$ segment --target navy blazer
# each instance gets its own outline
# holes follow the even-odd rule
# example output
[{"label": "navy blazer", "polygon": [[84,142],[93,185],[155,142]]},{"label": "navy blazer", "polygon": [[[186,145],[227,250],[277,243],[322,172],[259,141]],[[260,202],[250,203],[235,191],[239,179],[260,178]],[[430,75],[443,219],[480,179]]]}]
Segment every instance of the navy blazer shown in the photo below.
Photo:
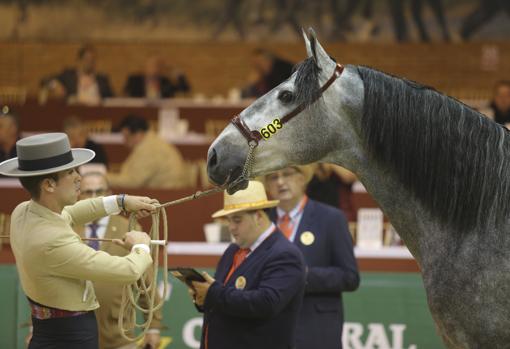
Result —
[{"label": "navy blazer", "polygon": [[[176,93],[181,92],[190,92],[190,87],[187,78],[183,75],[179,75],[175,83],[168,78],[164,76],[159,77],[160,92],[161,98],[167,98],[174,97]],[[124,92],[127,96],[134,97],[146,97],[146,93],[145,76],[142,74],[138,74],[129,76],[125,84]]]},{"label": "navy blazer", "polygon": [[[204,323],[201,348],[205,348],[205,336],[207,332],[207,349],[284,349],[295,348],[295,335],[297,318],[302,301],[305,282],[305,268],[303,258],[298,249],[277,230],[268,237],[233,273],[225,286],[223,284],[232,264],[234,254],[240,247],[231,243],[220,260],[215,275],[216,280],[209,289],[204,304]],[[246,284],[244,289],[236,289],[236,280],[241,276],[245,278]]]},{"label": "navy blazer", "polygon": [[[352,241],[345,216],[340,210],[313,200],[309,199],[304,209],[301,220],[295,234],[294,245],[298,247],[303,255],[308,269],[304,299],[297,325],[297,349],[317,348],[317,343],[320,343],[320,349],[341,348],[341,341],[343,321],[343,315],[342,292],[357,290],[360,280],[356,260],[354,256]],[[271,209],[270,214],[271,219],[276,223],[277,217],[276,209]],[[304,244],[300,239],[304,232],[309,240],[302,239],[309,244]],[[313,234],[314,240],[310,245],[309,232]]]}]

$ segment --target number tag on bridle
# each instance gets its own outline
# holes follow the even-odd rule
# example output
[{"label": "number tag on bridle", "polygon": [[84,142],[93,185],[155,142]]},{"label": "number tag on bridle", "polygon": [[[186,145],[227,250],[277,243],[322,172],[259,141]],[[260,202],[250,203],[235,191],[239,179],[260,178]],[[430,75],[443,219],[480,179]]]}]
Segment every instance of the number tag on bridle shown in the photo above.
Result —
[{"label": "number tag on bridle", "polygon": [[283,127],[283,123],[282,125],[280,118],[276,118],[270,124],[263,128],[259,131],[263,139],[267,140],[268,139],[273,135],[277,133],[277,131]]}]

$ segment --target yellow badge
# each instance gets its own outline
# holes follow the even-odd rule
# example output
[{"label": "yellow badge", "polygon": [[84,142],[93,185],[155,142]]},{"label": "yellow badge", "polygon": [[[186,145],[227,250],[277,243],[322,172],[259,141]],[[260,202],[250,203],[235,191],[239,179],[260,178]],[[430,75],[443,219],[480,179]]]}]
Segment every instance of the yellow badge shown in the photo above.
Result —
[{"label": "yellow badge", "polygon": [[246,282],[247,282],[245,277],[241,276],[240,276],[236,279],[235,284],[236,289],[243,290],[246,286]]},{"label": "yellow badge", "polygon": [[300,240],[303,245],[308,246],[314,243],[315,239],[315,237],[313,233],[309,231],[305,231],[307,232],[303,232],[300,236]]}]

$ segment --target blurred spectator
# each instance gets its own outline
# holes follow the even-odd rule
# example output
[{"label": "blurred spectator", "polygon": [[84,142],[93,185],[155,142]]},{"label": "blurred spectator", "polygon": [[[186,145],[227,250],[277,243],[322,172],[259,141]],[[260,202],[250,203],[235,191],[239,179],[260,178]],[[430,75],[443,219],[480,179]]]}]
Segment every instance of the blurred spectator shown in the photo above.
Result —
[{"label": "blurred spectator", "polygon": [[461,37],[465,40],[469,40],[473,34],[479,30],[480,28],[503,10],[510,16],[510,1],[506,0],[479,0],[479,4],[464,20],[462,24],[461,31]]},{"label": "blurred spectator", "polygon": [[224,10],[222,14],[219,18],[217,27],[213,33],[212,38],[217,39],[230,23],[232,23],[237,31],[240,38],[244,40],[245,36],[245,33],[242,16],[242,6],[245,1],[243,0],[225,0]]},{"label": "blurred spectator", "polygon": [[0,115],[0,162],[13,158],[17,156],[16,149],[16,142],[19,138],[19,124],[18,117],[6,106],[4,106]]},{"label": "blurred spectator", "polygon": [[251,73],[248,80],[250,84],[244,88],[242,92],[242,97],[260,97],[290,77],[292,73],[293,67],[292,63],[276,56],[264,49],[258,48],[253,51],[252,60],[253,71]]},{"label": "blurred spectator", "polygon": [[151,57],[146,61],[145,70],[143,74],[138,74],[130,75],[127,80],[124,89],[124,95],[131,97],[140,97],[153,99],[174,97],[177,93],[181,92],[185,93],[190,91],[190,87],[186,77],[179,71],[174,69],[172,78],[171,79],[163,75],[164,62],[158,57]]},{"label": "blurred spectator", "polygon": [[494,95],[490,107],[492,109],[494,121],[500,124],[504,125],[508,127],[510,123],[510,80],[503,80],[498,82],[497,82],[494,88]]},{"label": "blurred spectator", "polygon": [[63,131],[68,135],[70,143],[72,148],[84,148],[88,149],[93,150],[96,154],[91,163],[101,163],[108,167],[108,162],[105,150],[101,145],[93,141],[89,137],[88,131],[82,120],[75,116],[71,116],[63,121]]},{"label": "blurred spectator", "polygon": [[355,220],[355,213],[353,210],[351,200],[351,186],[356,180],[356,176],[351,172],[337,165],[323,163],[319,163],[315,171],[314,175],[307,188],[307,195],[311,198],[315,200],[343,210],[345,213],[349,221]]},{"label": "blurred spectator", "polygon": [[77,68],[68,68],[56,76],[43,80],[43,88],[48,88],[53,96],[64,98],[71,102],[76,102],[86,104],[98,104],[102,98],[112,97],[113,93],[110,85],[109,78],[105,75],[96,73],[96,51],[94,47],[89,45],[85,45],[78,50],[77,59]]},{"label": "blurred spectator", "polygon": [[141,117],[134,115],[129,115],[122,120],[118,128],[124,137],[124,143],[126,147],[132,149],[130,154],[122,165],[119,173],[108,173],[107,178],[112,187],[137,188],[177,188],[186,186],[189,182],[185,177],[185,164],[181,155],[177,148],[157,136],[154,132],[150,131],[147,121]]}]

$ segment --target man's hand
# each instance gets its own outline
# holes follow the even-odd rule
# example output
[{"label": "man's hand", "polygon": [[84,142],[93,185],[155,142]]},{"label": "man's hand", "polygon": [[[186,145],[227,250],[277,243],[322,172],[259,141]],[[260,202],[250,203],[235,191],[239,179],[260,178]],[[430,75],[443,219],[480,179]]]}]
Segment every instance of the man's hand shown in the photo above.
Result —
[{"label": "man's hand", "polygon": [[160,333],[158,332],[154,332],[150,333],[146,333],[144,339],[143,348],[144,348],[148,345],[149,345],[151,349],[156,349],[159,347],[161,339],[160,337]]},{"label": "man's hand", "polygon": [[131,250],[134,245],[139,244],[144,244],[148,246],[150,246],[151,240],[149,236],[145,233],[143,232],[133,231],[129,231],[131,232],[126,233],[123,239],[123,240],[118,239],[114,239],[113,242],[118,245],[123,247],[129,251]]},{"label": "man's hand", "polygon": [[198,282],[194,281],[193,280],[192,285],[194,289],[194,298],[195,302],[198,306],[202,306],[204,305],[206,296],[209,288],[215,281],[207,272],[202,272],[202,274],[206,280],[206,282]]},{"label": "man's hand", "polygon": [[142,218],[147,216],[155,212],[159,204],[158,200],[147,197],[137,196],[125,195],[124,200],[124,209],[128,212],[136,212],[138,218]]}]

